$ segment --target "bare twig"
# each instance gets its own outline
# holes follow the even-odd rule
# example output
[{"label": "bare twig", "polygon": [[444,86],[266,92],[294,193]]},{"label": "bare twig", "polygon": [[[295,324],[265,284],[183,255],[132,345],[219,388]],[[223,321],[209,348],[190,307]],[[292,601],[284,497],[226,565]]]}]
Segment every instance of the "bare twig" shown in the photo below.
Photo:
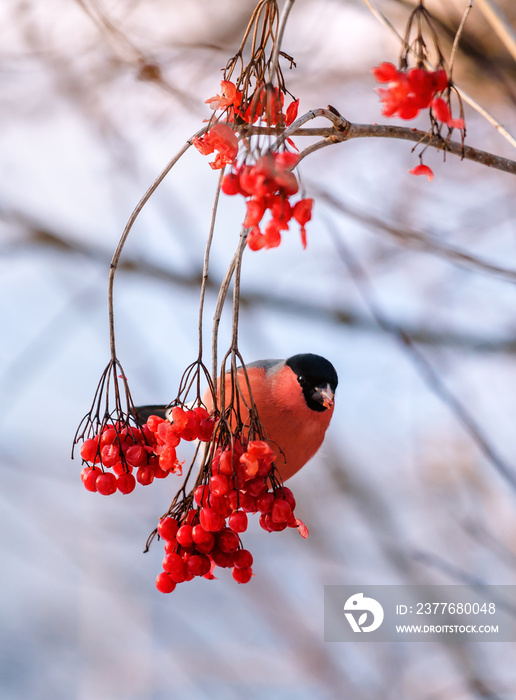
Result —
[{"label": "bare twig", "polygon": [[278,72],[278,64],[282,41],[288,18],[289,15],[295,1],[296,0],[286,0],[279,19],[278,26],[273,48],[269,73],[269,83],[272,83],[274,72]]},{"label": "bare twig", "polygon": [[224,175],[224,167],[220,173],[218,184],[216,190],[213,206],[209,232],[204,255],[199,308],[199,361],[201,360],[203,351],[203,315],[206,290],[208,279],[210,254],[213,237],[220,194],[221,185]]},{"label": "bare twig", "polygon": [[237,261],[238,251],[236,252],[232,259],[220,286],[213,319],[212,344],[212,379],[216,392],[217,390],[218,360],[218,330],[223,308],[227,294],[235,269]]},{"label": "bare twig", "polygon": [[115,362],[116,356],[114,321],[114,305],[113,290],[115,274],[117,269],[122,251],[128,236],[135,222],[141,211],[150,198],[173,167],[193,143],[193,139],[204,134],[209,127],[204,127],[190,138],[180,150],[167,164],[142,197],[131,214],[122,234],[111,261],[110,268],[108,286],[109,326],[111,358]]},{"label": "bare twig", "polygon": [[[273,148],[290,136],[323,136],[324,140],[306,148],[300,155],[300,160],[316,150],[356,138],[390,138],[406,140],[429,147],[512,174],[516,174],[516,161],[468,146],[464,146],[459,142],[432,135],[428,132],[408,127],[390,125],[368,124],[353,124],[327,110],[317,109],[307,113],[288,128],[274,144]],[[328,118],[330,113],[339,122],[340,128],[331,127],[313,128],[292,128],[296,125],[321,116]],[[245,125],[236,129],[244,132],[246,136],[275,133],[273,129],[268,127],[251,127]]]},{"label": "bare twig", "polygon": [[465,24],[473,5],[473,0],[469,0],[468,4],[464,12],[458,29],[455,35],[451,51],[449,63],[450,67],[450,78],[451,78],[453,71],[455,56],[459,43],[461,37],[465,26]]}]

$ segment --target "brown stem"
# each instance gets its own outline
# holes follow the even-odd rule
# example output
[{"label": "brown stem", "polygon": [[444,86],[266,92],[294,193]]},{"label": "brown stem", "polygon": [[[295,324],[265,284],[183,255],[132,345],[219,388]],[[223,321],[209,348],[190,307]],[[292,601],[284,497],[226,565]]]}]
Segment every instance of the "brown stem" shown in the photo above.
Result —
[{"label": "brown stem", "polygon": [[[356,138],[392,138],[410,141],[445,152],[512,174],[516,174],[516,161],[506,158],[469,146],[464,146],[459,142],[445,139],[414,128],[390,125],[368,124],[354,124],[349,122],[342,117],[329,110],[320,109],[310,111],[285,130],[272,147],[273,150],[289,136],[323,136],[324,140],[309,147],[301,152],[301,159],[319,149]],[[330,119],[337,125],[333,127],[303,128],[297,126],[320,116]],[[274,128],[266,127],[251,127],[245,125],[235,129],[244,132],[246,136],[275,133]]]},{"label": "brown stem", "polygon": [[295,0],[286,0],[280,16],[272,54],[268,82],[272,84],[273,78],[273,74],[279,72],[279,56],[284,33],[289,14],[294,4]]},{"label": "brown stem", "polygon": [[212,346],[212,378],[216,395],[217,392],[217,378],[218,368],[217,364],[218,332],[222,311],[232,277],[234,273],[237,259],[237,253],[234,254],[220,287],[215,310],[213,319]]},{"label": "brown stem", "polygon": [[199,311],[199,362],[202,358],[203,348],[203,316],[205,296],[208,277],[210,253],[212,244],[221,187],[225,169],[221,169],[220,175],[215,195],[213,206],[209,232],[205,250],[202,275],[200,296]]},{"label": "brown stem", "polygon": [[110,266],[108,289],[109,325],[111,358],[114,362],[116,359],[115,336],[114,325],[114,316],[113,291],[115,274],[125,242],[136,220],[144,206],[176,163],[184,154],[193,143],[193,139],[200,136],[206,132],[209,126],[205,126],[190,138],[180,150],[168,163],[142,197],[131,214],[122,234],[112,258]]}]

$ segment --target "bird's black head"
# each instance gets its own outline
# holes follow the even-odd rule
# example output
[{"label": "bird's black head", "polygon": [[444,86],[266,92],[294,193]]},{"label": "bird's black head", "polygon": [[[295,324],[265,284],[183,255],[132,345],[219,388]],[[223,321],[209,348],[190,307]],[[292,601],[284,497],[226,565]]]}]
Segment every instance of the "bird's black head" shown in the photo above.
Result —
[{"label": "bird's black head", "polygon": [[322,412],[333,406],[333,399],[338,383],[337,372],[330,362],[321,356],[313,354],[298,354],[286,359],[286,365],[290,367],[295,374],[302,389],[307,406],[313,411]]}]

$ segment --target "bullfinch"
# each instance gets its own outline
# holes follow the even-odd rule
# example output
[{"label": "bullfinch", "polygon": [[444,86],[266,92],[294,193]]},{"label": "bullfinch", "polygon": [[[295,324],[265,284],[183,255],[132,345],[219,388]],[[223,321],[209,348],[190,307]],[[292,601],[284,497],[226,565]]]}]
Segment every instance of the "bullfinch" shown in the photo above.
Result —
[{"label": "bullfinch", "polygon": [[[310,458],[314,456],[322,443],[334,411],[334,397],[338,381],[336,370],[328,360],[316,354],[297,354],[285,360],[264,360],[246,364],[247,374],[255,404],[269,444],[276,454],[275,465],[284,481],[288,479],[303,467]],[[249,415],[244,404],[250,404],[249,393],[242,368],[239,368],[239,390],[242,397],[240,414],[245,425]],[[144,406],[136,408],[140,419],[144,421],[152,414],[167,418],[167,406]],[[226,373],[225,381],[227,402],[231,394],[231,377]],[[208,392],[203,398],[208,410],[212,410],[212,399]]]}]

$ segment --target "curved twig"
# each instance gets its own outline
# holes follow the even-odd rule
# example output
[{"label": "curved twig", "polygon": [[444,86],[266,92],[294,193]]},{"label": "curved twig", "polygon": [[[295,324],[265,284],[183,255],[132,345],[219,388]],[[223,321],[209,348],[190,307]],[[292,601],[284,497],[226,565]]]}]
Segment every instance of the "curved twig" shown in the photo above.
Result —
[{"label": "curved twig", "polygon": [[167,175],[173,167],[193,143],[193,139],[200,136],[206,132],[209,126],[205,126],[190,138],[175,156],[170,160],[162,171],[147,190],[138,203],[131,214],[121,236],[116,249],[111,260],[108,285],[109,328],[111,357],[112,361],[116,361],[116,354],[114,324],[114,316],[113,293],[114,279],[122,251],[128,236],[138,216],[145,205]]}]

